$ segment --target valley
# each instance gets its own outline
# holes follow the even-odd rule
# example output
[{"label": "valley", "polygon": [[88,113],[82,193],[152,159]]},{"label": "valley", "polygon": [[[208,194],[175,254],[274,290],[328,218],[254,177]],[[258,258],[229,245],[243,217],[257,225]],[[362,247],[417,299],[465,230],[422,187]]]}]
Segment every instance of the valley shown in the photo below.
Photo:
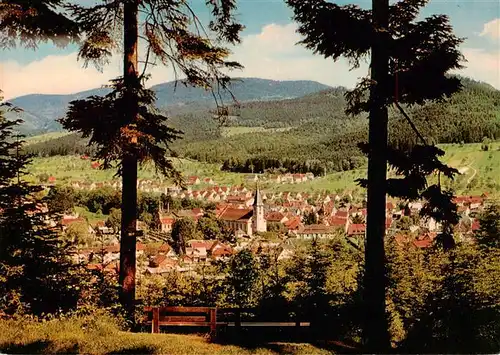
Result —
[{"label": "valley", "polygon": [[[320,191],[327,191],[341,193],[345,191],[356,191],[361,192],[361,188],[357,187],[355,180],[365,176],[365,169],[361,168],[347,171],[329,173],[325,176],[316,176],[313,180],[297,183],[275,183],[264,179],[265,174],[245,174],[220,171],[220,164],[198,162],[190,159],[172,158],[175,166],[185,177],[196,176],[202,178],[210,178],[219,186],[241,186],[254,187],[257,180],[249,180],[248,177],[260,177],[259,184],[265,189],[271,191],[309,192]],[[445,180],[444,184],[461,194],[480,194],[486,191],[495,195],[500,195],[500,141],[490,143],[488,151],[482,151],[480,143],[464,144],[443,144],[438,146],[446,152],[443,160],[451,166],[457,169],[462,173],[453,182]],[[102,182],[115,180],[115,171],[93,168],[91,160],[85,160],[80,156],[53,156],[55,157],[35,158],[29,168],[29,179],[34,182],[39,182],[39,176],[46,175],[54,177],[58,184],[69,184],[74,181]],[[156,174],[153,167],[146,165],[139,171],[139,178],[164,182],[166,186],[172,184]],[[205,185],[201,184],[200,188]]]}]

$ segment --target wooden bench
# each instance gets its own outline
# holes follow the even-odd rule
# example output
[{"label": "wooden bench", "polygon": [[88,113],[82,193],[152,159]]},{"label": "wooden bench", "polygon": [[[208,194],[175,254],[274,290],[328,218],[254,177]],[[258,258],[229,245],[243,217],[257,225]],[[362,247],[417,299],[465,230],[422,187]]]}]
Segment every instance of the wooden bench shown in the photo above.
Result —
[{"label": "wooden bench", "polygon": [[151,324],[152,328],[152,333],[159,333],[159,326],[180,326],[203,327],[209,327],[210,331],[210,336],[215,337],[217,333],[217,326],[232,327],[238,328],[247,327],[294,327],[298,329],[304,327],[309,327],[311,323],[302,321],[298,315],[292,320],[278,321],[251,319],[242,319],[242,314],[256,314],[256,308],[226,308],[218,309],[214,307],[179,307],[171,306],[169,307],[144,307],[147,317],[146,324]]},{"label": "wooden bench", "polygon": [[[249,320],[242,319],[242,314],[256,314],[257,310],[256,308],[223,308],[218,310],[217,315],[218,320],[217,324],[223,324],[227,326],[240,328],[238,327],[297,327],[297,328],[310,326],[310,322],[303,322],[297,314],[293,320],[270,320],[248,319]],[[223,323],[219,321],[223,319]]]},{"label": "wooden bench", "polygon": [[210,336],[216,336],[217,324],[216,318],[217,310],[215,307],[145,307],[145,311],[148,315],[148,320],[145,322],[152,325],[152,333],[159,333],[159,326],[181,326],[204,327],[210,327]]}]

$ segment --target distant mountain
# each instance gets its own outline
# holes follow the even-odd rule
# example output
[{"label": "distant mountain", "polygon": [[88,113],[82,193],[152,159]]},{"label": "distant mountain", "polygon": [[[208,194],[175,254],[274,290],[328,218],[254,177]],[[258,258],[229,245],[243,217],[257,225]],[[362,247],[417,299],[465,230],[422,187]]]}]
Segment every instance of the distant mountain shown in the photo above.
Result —
[{"label": "distant mountain", "polygon": [[[213,163],[226,163],[227,167],[241,167],[245,171],[258,162],[250,163],[247,159],[260,159],[261,163],[268,159],[299,166],[318,163],[328,171],[337,171],[355,168],[364,165],[364,158],[357,144],[367,140],[368,122],[366,113],[355,117],[345,116],[345,88],[337,87],[313,93],[294,99],[274,101],[249,101],[230,109],[230,117],[222,128],[209,112],[203,110],[170,117],[168,125],[184,132],[183,138],[174,142],[170,147],[182,157]],[[500,91],[486,84],[462,78],[464,89],[443,102],[428,103],[423,106],[406,107],[405,109],[411,120],[428,142],[443,143],[468,143],[481,142],[483,138],[500,139]],[[73,134],[51,140],[29,145],[25,151],[40,156],[88,154],[87,140]],[[417,143],[417,137],[407,122],[398,111],[391,109],[389,113],[389,138],[391,145],[407,147]]]},{"label": "distant mountain", "polygon": [[[57,95],[33,94],[15,98],[9,101],[24,110],[20,117],[25,121],[20,130],[25,134],[30,135],[58,131],[63,128],[55,121],[64,115],[70,102],[77,99],[82,99],[93,95],[102,96],[108,93],[109,89],[100,88],[68,95]],[[231,84],[231,92],[239,102],[280,100],[299,97],[324,90],[331,87],[312,81],[278,81],[255,78],[236,78]],[[203,89],[187,86],[181,81],[156,85],[151,88],[157,93],[157,105],[171,115],[188,113],[203,110],[214,106],[214,99],[212,93]],[[231,102],[231,97],[228,92],[221,92],[220,95],[225,102]]]}]

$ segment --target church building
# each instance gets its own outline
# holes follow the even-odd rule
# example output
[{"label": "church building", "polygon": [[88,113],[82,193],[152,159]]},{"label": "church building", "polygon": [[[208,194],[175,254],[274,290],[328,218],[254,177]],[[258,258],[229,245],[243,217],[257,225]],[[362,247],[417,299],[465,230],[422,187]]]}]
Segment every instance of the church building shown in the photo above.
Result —
[{"label": "church building", "polygon": [[257,187],[254,198],[253,208],[249,209],[248,208],[242,209],[230,207],[225,208],[218,214],[218,218],[224,221],[229,228],[238,236],[244,235],[251,236],[257,232],[267,232],[267,226],[264,214],[264,206],[261,193],[258,187]]}]

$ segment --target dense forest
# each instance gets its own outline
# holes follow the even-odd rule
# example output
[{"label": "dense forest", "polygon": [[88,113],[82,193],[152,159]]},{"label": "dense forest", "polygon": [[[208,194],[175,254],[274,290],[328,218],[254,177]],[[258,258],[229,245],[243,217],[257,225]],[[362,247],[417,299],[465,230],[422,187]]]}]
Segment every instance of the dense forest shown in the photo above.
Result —
[{"label": "dense forest", "polygon": [[[168,124],[185,132],[182,139],[175,142],[171,147],[178,156],[214,163],[222,163],[225,170],[241,172],[260,172],[264,170],[282,168],[290,172],[303,172],[307,170],[318,173],[347,170],[362,166],[365,160],[357,145],[367,139],[367,120],[364,116],[349,117],[344,114],[345,104],[345,88],[335,88],[295,99],[275,101],[249,102],[230,108],[229,117],[223,124],[215,119],[211,112],[202,111],[171,117]],[[485,137],[497,140],[500,136],[500,91],[486,84],[462,77],[464,89],[445,102],[428,104],[418,108],[407,107],[406,111],[422,134],[431,143],[466,143],[481,142]],[[40,156],[44,156],[92,153],[85,141],[75,134],[28,146],[26,152]],[[401,114],[394,109],[390,109],[390,141],[394,146],[408,147],[416,142],[417,137]],[[224,136],[223,130],[230,131],[235,127],[262,127],[269,130],[257,133],[251,132]]]}]

